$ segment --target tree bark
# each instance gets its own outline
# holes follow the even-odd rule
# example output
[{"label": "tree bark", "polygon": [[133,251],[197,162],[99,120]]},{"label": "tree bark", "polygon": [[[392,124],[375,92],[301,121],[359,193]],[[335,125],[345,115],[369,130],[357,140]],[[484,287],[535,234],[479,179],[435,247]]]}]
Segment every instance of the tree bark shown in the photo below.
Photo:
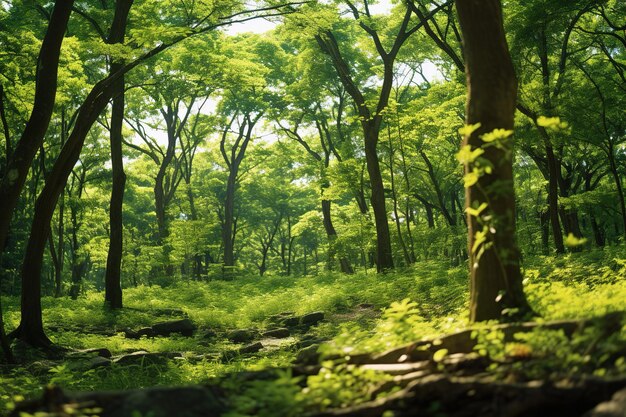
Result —
[{"label": "tree bark", "polygon": [[51,14],[47,30],[43,40],[37,64],[35,98],[32,112],[20,139],[7,164],[6,171],[0,183],[0,233],[0,255],[4,249],[10,226],[11,219],[27,177],[29,169],[36,154],[42,143],[50,121],[56,97],[58,68],[60,50],[72,9],[74,0],[60,0],[55,2],[54,8]]},{"label": "tree bark", "polygon": [[[71,134],[62,149],[35,204],[35,211],[22,269],[21,320],[17,329],[12,333],[12,337],[17,337],[34,346],[48,347],[51,343],[43,329],[41,303],[41,272],[43,260],[43,254],[49,231],[49,226],[58,198],[66,183],[69,176],[79,157],[86,137],[91,127],[99,115],[106,107],[113,94],[113,88],[108,78],[96,84],[88,95],[81,107]],[[124,32],[127,15],[133,0],[118,0],[111,30],[110,39],[116,38],[120,31]]]},{"label": "tree bark", "polygon": [[[322,199],[321,202],[323,221],[324,228],[330,245],[329,252],[329,257],[332,263],[332,259],[336,250],[334,246],[337,239],[337,233],[332,222],[331,211],[331,201],[326,199]],[[353,274],[354,271],[348,259],[344,254],[340,254],[339,259],[340,268],[342,273]],[[322,188],[326,188],[324,185]]]},{"label": "tree bark", "polygon": [[[463,144],[484,150],[483,158],[492,164],[492,173],[481,176],[476,184],[466,187],[466,208],[475,208],[484,203],[488,204],[486,210],[478,216],[468,213],[468,233],[470,260],[470,320],[475,321],[502,319],[504,313],[526,314],[531,311],[523,292],[518,250],[515,238],[515,205],[512,166],[513,149],[510,138],[503,139],[499,146],[485,147],[480,135],[499,129],[513,130],[517,91],[517,82],[504,32],[501,4],[499,0],[455,0],[463,35],[468,93],[466,124],[471,125],[481,123],[480,128],[465,137]],[[466,174],[473,171],[474,163],[465,163]],[[477,238],[480,233],[485,233],[487,240],[481,244]]]},{"label": "tree bark", "polygon": [[[105,304],[112,309],[119,309],[123,307],[123,302],[121,286],[121,267],[123,248],[123,202],[126,177],[123,165],[122,138],[122,130],[124,114],[124,78],[122,77],[113,87],[114,93],[112,108],[110,138],[112,169],[112,186],[109,210],[110,228],[110,238],[105,275]],[[118,71],[121,65],[116,63],[111,65],[111,73]]]}]

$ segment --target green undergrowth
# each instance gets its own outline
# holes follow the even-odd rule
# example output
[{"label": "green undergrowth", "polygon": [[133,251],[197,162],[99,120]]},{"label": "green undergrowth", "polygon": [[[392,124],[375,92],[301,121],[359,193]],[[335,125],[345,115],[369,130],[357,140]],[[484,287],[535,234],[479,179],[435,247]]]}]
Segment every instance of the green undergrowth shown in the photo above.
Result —
[{"label": "green undergrowth", "polygon": [[[288,311],[298,314],[324,310],[327,320],[309,331],[311,337],[330,340],[319,349],[324,354],[342,357],[365,352],[379,352],[417,339],[450,333],[467,328],[467,274],[464,266],[453,268],[442,262],[429,261],[408,269],[382,275],[362,272],[352,275],[333,273],[303,277],[239,277],[232,281],[182,282],[164,288],[156,286],[124,289],[125,310],[110,312],[102,307],[102,292],[88,292],[77,299],[43,297],[44,321],[50,337],[55,343],[77,349],[106,347],[115,355],[138,350],[153,352],[181,352],[184,357],[156,364],[116,365],[86,371],[70,361],[52,363],[42,359],[17,367],[0,367],[0,415],[14,400],[40,395],[42,386],[54,383],[71,390],[101,390],[138,388],[159,385],[179,385],[203,383],[240,371],[287,367],[296,356],[297,346],[288,344],[277,350],[260,352],[249,357],[234,356],[228,363],[215,359],[221,352],[239,347],[220,336],[206,342],[199,334],[209,329],[221,332],[235,328],[266,328],[272,315]],[[538,257],[524,260],[525,286],[531,304],[542,320],[601,316],[609,312],[623,310],[626,297],[626,258],[621,247],[592,252],[574,253],[559,257]],[[557,332],[534,332],[505,342],[487,323],[477,335],[480,339],[477,351],[497,360],[500,365],[490,369],[495,375],[521,371],[506,362],[511,358],[527,356],[533,358],[522,365],[527,377],[541,378],[564,373],[592,373],[598,376],[626,372],[622,353],[626,342],[626,327],[608,337],[599,329],[592,329],[572,341]],[[303,412],[360,403],[385,377],[338,361],[325,361],[321,374],[303,381],[283,371],[272,384],[264,381],[230,387],[236,402],[230,416],[260,415],[275,416],[297,416]],[[178,336],[134,339],[124,338],[123,329],[142,327],[187,315],[200,327],[193,339]],[[7,327],[11,329],[18,324],[18,299],[5,297],[3,303]]]}]

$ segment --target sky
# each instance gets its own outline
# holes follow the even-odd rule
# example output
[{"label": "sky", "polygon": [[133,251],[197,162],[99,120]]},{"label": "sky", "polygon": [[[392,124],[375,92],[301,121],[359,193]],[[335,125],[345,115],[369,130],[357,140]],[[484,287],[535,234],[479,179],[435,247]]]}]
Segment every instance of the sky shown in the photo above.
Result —
[{"label": "sky", "polygon": [[[243,23],[239,23],[231,25],[225,30],[227,34],[233,35],[241,33],[250,32],[260,34],[268,31],[274,28],[278,23],[263,19],[254,19]],[[390,0],[381,0],[374,4],[370,5],[370,11],[373,15],[386,14],[391,10],[392,4]]]}]

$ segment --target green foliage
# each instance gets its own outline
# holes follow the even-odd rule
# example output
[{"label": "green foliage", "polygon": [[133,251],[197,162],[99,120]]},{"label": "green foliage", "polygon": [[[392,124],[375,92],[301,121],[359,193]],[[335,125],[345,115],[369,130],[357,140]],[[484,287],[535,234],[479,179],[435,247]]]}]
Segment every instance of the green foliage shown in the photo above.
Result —
[{"label": "green foliage", "polygon": [[361,403],[369,400],[370,393],[384,382],[392,379],[392,377],[372,370],[363,369],[355,365],[345,364],[336,364],[331,361],[323,362],[319,374],[307,377],[307,387],[302,390],[303,400],[312,408],[322,411],[328,408],[338,408]]}]

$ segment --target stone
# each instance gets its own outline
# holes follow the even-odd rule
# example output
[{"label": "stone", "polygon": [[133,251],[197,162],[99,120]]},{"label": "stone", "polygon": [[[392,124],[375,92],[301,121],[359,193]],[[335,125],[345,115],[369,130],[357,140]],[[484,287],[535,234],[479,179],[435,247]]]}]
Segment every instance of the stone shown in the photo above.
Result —
[{"label": "stone", "polygon": [[430,369],[433,364],[429,361],[424,361],[420,362],[403,363],[389,364],[366,364],[361,366],[361,369],[370,370],[381,372],[391,375],[404,375],[412,373],[419,371],[425,371]]},{"label": "stone", "polygon": [[309,313],[306,314],[301,317],[300,322],[302,325],[311,326],[317,324],[323,320],[324,320],[325,316],[324,312],[318,311],[317,312],[313,312]]},{"label": "stone", "polygon": [[89,362],[88,363],[88,367],[89,369],[93,369],[110,366],[112,362],[110,359],[100,356],[94,356],[96,357],[91,358]]},{"label": "stone", "polygon": [[298,326],[301,318],[297,316],[293,316],[295,317],[287,317],[281,320],[280,323],[281,325],[286,327],[291,328]]},{"label": "stone", "polygon": [[319,344],[313,344],[300,350],[297,354],[296,358],[294,362],[297,364],[306,365],[314,365],[319,363],[320,353],[318,352]]},{"label": "stone", "polygon": [[126,338],[131,339],[139,339],[143,336],[150,337],[154,337],[155,335],[153,329],[150,327],[145,327],[147,328],[142,328],[138,330],[125,329],[124,333]]},{"label": "stone", "polygon": [[282,321],[287,318],[293,317],[295,314],[295,312],[282,312],[277,314],[276,314],[269,317],[268,320],[273,323],[278,323]]},{"label": "stone", "polygon": [[247,343],[251,341],[258,336],[258,331],[251,329],[236,329],[231,331],[227,335],[227,339],[235,343]]},{"label": "stone", "polygon": [[269,330],[260,334],[264,337],[279,338],[286,338],[290,336],[290,332],[289,329],[285,328],[279,328],[275,329]]},{"label": "stone", "polygon": [[239,349],[239,353],[242,354],[249,354],[258,352],[263,348],[263,344],[259,342],[255,342],[255,343],[250,344],[243,347]]},{"label": "stone", "polygon": [[109,349],[105,348],[93,348],[87,349],[78,350],[68,353],[68,357],[94,356],[98,357],[107,358],[111,358],[112,354]]},{"label": "stone", "polygon": [[185,319],[156,323],[151,328],[154,335],[159,336],[168,336],[173,333],[177,333],[187,337],[191,337],[196,329],[195,325],[190,319],[186,318]]},{"label": "stone", "polygon": [[583,417],[626,417],[626,388],[616,392],[613,396],[611,400],[604,402],[599,404],[591,410],[584,414]]},{"label": "stone", "polygon": [[177,352],[154,352],[138,351],[129,354],[123,355],[113,359],[113,362],[119,365],[141,364],[146,363],[163,363],[170,359],[183,356]]}]

